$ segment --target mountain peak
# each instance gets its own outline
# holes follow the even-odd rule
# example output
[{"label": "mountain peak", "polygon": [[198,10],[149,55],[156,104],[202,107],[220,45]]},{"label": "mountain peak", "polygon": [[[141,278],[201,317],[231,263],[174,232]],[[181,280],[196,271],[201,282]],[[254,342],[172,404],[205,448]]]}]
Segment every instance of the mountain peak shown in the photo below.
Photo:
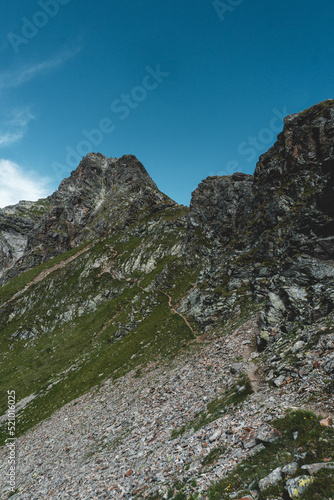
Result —
[{"label": "mountain peak", "polygon": [[65,196],[75,191],[79,193],[89,195],[88,191],[91,189],[100,189],[103,184],[106,189],[110,188],[114,185],[129,184],[135,185],[138,187],[149,186],[154,189],[158,189],[156,184],[153,181],[140,161],[133,155],[124,155],[119,159],[111,157],[109,159],[100,153],[88,153],[81,161],[78,167],[72,172],[70,176],[61,182],[57,193]]},{"label": "mountain peak", "polygon": [[[3,279],[14,276],[74,247],[89,238],[95,239],[116,229],[120,229],[141,216],[140,212],[147,210],[155,212],[177,205],[174,201],[160,191],[140,161],[133,155],[124,155],[120,158],[108,158],[100,153],[89,153],[83,158],[78,166],[69,177],[63,180],[56,191],[46,199],[33,203],[21,214],[21,218],[14,221],[13,216],[10,221],[4,212],[2,219],[6,218],[0,228],[5,231],[2,235],[4,243],[0,245],[0,276],[4,275]],[[19,248],[19,253],[12,248],[11,241]],[[19,212],[13,206],[14,213]],[[7,227],[11,228],[7,235]],[[35,214],[32,218],[30,212]]]}]

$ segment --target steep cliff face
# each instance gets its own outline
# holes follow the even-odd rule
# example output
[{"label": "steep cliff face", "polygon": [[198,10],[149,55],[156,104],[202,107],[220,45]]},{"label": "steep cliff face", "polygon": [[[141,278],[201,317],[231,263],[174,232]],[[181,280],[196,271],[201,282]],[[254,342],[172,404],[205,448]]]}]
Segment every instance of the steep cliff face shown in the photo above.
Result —
[{"label": "steep cliff face", "polygon": [[286,118],[283,132],[279,135],[277,143],[266,154],[262,155],[255,171],[254,182],[255,189],[253,234],[261,256],[268,257],[280,264],[280,269],[272,275],[264,323],[270,326],[276,326],[284,321],[305,320],[309,322],[326,315],[334,308],[334,295],[333,280],[334,276],[333,257],[334,227],[333,197],[334,177],[334,101],[328,100],[301,113]]},{"label": "steep cliff face", "polygon": [[[312,321],[318,317],[327,315],[334,308],[333,265],[334,229],[334,195],[334,100],[328,100],[300,113],[286,118],[284,129],[274,146],[261,157],[256,167],[254,177],[236,173],[230,177],[211,177],[202,182],[193,194],[188,221],[187,249],[209,257],[209,264],[202,274],[202,279],[205,284],[202,301],[209,300],[213,290],[222,287],[224,309],[229,309],[232,304],[231,297],[223,297],[232,290],[248,286],[255,301],[265,297],[267,301],[265,313],[261,317],[260,324],[268,330],[286,330],[295,321]],[[197,309],[194,314],[203,318],[203,310]]]},{"label": "steep cliff face", "polygon": [[277,228],[279,223],[286,221],[285,233],[282,238],[278,238],[278,246],[274,252],[275,258],[283,253],[290,256],[301,251],[327,261],[333,256],[332,243],[334,230],[333,191],[334,159],[333,155],[334,125],[334,107],[331,99],[300,113],[286,118],[283,132],[279,135],[276,143],[268,152],[261,156],[256,168],[254,178],[255,193],[254,212],[259,218],[257,226],[257,235],[267,230]]},{"label": "steep cliff face", "polygon": [[201,256],[208,256],[221,251],[231,240],[237,233],[243,230],[247,218],[251,213],[253,201],[253,176],[241,173],[236,173],[231,176],[221,177],[216,176],[205,179],[192,194],[189,216],[188,217],[188,243],[189,253],[194,250]]},{"label": "steep cliff face", "polygon": [[4,271],[12,266],[25,255],[26,248],[29,236],[34,227],[38,224],[49,206],[49,202],[45,199],[35,203],[33,202],[22,201],[17,205],[0,209],[0,282]]}]

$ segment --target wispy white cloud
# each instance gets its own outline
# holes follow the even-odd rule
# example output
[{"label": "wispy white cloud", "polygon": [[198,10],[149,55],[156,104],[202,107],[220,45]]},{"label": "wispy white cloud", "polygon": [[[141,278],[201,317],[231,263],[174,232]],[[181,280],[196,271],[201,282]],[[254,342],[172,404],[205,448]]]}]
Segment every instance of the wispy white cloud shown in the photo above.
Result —
[{"label": "wispy white cloud", "polygon": [[15,108],[12,110],[12,114],[10,119],[9,121],[9,125],[17,127],[25,127],[31,120],[35,119],[35,118],[31,111],[29,107],[25,107],[27,108]]},{"label": "wispy white cloud", "polygon": [[6,147],[12,144],[16,143],[22,139],[27,131],[28,123],[35,118],[31,111],[29,107],[28,108],[18,109],[13,109],[9,118],[0,123],[0,148]]},{"label": "wispy white cloud", "polygon": [[8,146],[15,143],[19,141],[23,138],[24,134],[22,130],[15,133],[16,132],[0,132],[0,148]]},{"label": "wispy white cloud", "polygon": [[15,163],[5,159],[0,159],[0,207],[3,207],[15,204],[22,200],[36,201],[38,199],[46,197],[50,194],[48,189],[49,181],[47,178],[39,178],[35,172],[24,172],[21,167]]},{"label": "wispy white cloud", "polygon": [[68,49],[55,57],[41,62],[23,66],[17,69],[0,73],[0,90],[4,89],[15,88],[31,80],[36,77],[44,74],[60,66],[70,59],[77,55],[81,51],[82,45],[79,45],[74,48]]}]

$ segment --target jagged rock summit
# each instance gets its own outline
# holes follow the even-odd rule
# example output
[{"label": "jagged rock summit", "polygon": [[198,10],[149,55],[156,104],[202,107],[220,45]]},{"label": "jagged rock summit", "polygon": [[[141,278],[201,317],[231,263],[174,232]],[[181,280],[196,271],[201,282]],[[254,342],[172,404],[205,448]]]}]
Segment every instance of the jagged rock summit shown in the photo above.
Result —
[{"label": "jagged rock summit", "polygon": [[144,167],[134,155],[125,155],[119,159],[106,157],[99,153],[91,153],[83,158],[76,170],[72,172],[70,177],[63,180],[58,190],[46,199],[35,202],[21,202],[17,205],[0,209],[0,283],[12,277],[76,246],[85,239],[97,238],[114,228],[120,229],[130,223],[137,212],[146,209],[156,211],[176,204],[169,198],[160,192]]},{"label": "jagged rock summit", "polygon": [[[334,100],[328,100],[287,118],[274,146],[258,160],[253,176],[240,173],[206,178],[193,193],[190,208],[181,206],[160,192],[139,161],[131,155],[117,159],[89,153],[52,196],[34,203],[26,202],[0,210],[0,381],[0,407],[6,409],[8,387],[17,393],[16,435],[20,453],[15,499],[56,498],[106,498],[149,499],[184,498],[298,498],[330,499],[334,488],[334,428],[332,424],[334,380]],[[5,444],[8,433],[5,409],[0,416],[0,444]],[[0,447],[1,473],[5,469],[7,449]],[[6,474],[0,474],[0,489],[6,491]]]}]

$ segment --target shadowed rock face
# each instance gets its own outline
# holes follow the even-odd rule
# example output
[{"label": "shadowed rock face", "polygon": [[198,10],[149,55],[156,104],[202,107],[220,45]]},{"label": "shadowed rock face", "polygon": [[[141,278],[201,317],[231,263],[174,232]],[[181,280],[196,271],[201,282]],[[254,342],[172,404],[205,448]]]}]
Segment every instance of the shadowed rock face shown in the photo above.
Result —
[{"label": "shadowed rock face", "polygon": [[46,200],[41,200],[38,202],[33,202],[21,201],[19,204],[0,209],[0,282],[2,276],[6,269],[11,267],[25,255],[29,235],[38,224],[48,208],[50,203]]},{"label": "shadowed rock face", "polygon": [[253,200],[253,195],[252,191],[253,183],[253,176],[241,173],[236,173],[231,176],[221,177],[217,176],[209,177],[201,183],[192,195],[188,220],[188,225],[189,233],[188,244],[195,247],[197,252],[201,255],[209,255],[212,251],[217,253],[217,247],[228,244],[231,240],[233,236],[241,230],[251,212]]},{"label": "shadowed rock face", "polygon": [[304,320],[311,321],[330,312],[334,306],[334,125],[334,100],[326,100],[301,113],[289,116],[285,120],[284,129],[271,149],[260,157],[256,167],[254,177],[238,174],[227,177],[211,177],[202,182],[193,194],[188,221],[187,252],[211,257],[210,263],[202,274],[203,281],[212,285],[211,289],[222,282],[226,284],[226,291],[248,283],[254,297],[267,297],[266,311],[259,321],[264,327],[277,329],[286,328],[285,322]]},{"label": "shadowed rock face", "polygon": [[256,168],[254,176],[255,197],[254,210],[262,212],[265,205],[266,209],[266,217],[262,223],[264,228],[271,228],[276,224],[292,210],[296,211],[296,207],[300,208],[295,224],[298,231],[311,239],[315,243],[314,237],[320,239],[332,236],[334,227],[333,223],[334,209],[333,201],[334,151],[334,101],[328,100],[313,107],[301,113],[286,118],[283,132],[279,135],[276,143],[268,152],[261,156]]},{"label": "shadowed rock face", "polygon": [[270,326],[280,323],[285,320],[303,320],[312,321],[318,317],[329,313],[334,307],[333,265],[334,227],[334,100],[327,100],[301,113],[286,118],[283,132],[278,137],[276,144],[265,154],[261,156],[256,168],[254,178],[254,212],[258,218],[259,223],[253,230],[258,240],[262,255],[266,256],[265,247],[267,242],[273,241],[271,255],[280,265],[280,269],[274,274],[270,287],[271,294],[268,300],[266,314],[263,319],[265,325]]},{"label": "shadowed rock face", "polygon": [[[299,114],[292,115],[286,118],[284,129],[271,149],[260,157],[253,176],[239,173],[224,177],[209,177],[201,183],[193,193],[188,221],[190,237],[201,229],[201,235],[212,241],[227,244],[238,234],[239,241],[237,245],[249,249],[250,245],[257,246],[263,258],[276,257],[302,249],[325,259],[331,258],[333,254],[334,210],[334,100],[327,100]],[[275,237],[275,246],[270,240]]]}]

